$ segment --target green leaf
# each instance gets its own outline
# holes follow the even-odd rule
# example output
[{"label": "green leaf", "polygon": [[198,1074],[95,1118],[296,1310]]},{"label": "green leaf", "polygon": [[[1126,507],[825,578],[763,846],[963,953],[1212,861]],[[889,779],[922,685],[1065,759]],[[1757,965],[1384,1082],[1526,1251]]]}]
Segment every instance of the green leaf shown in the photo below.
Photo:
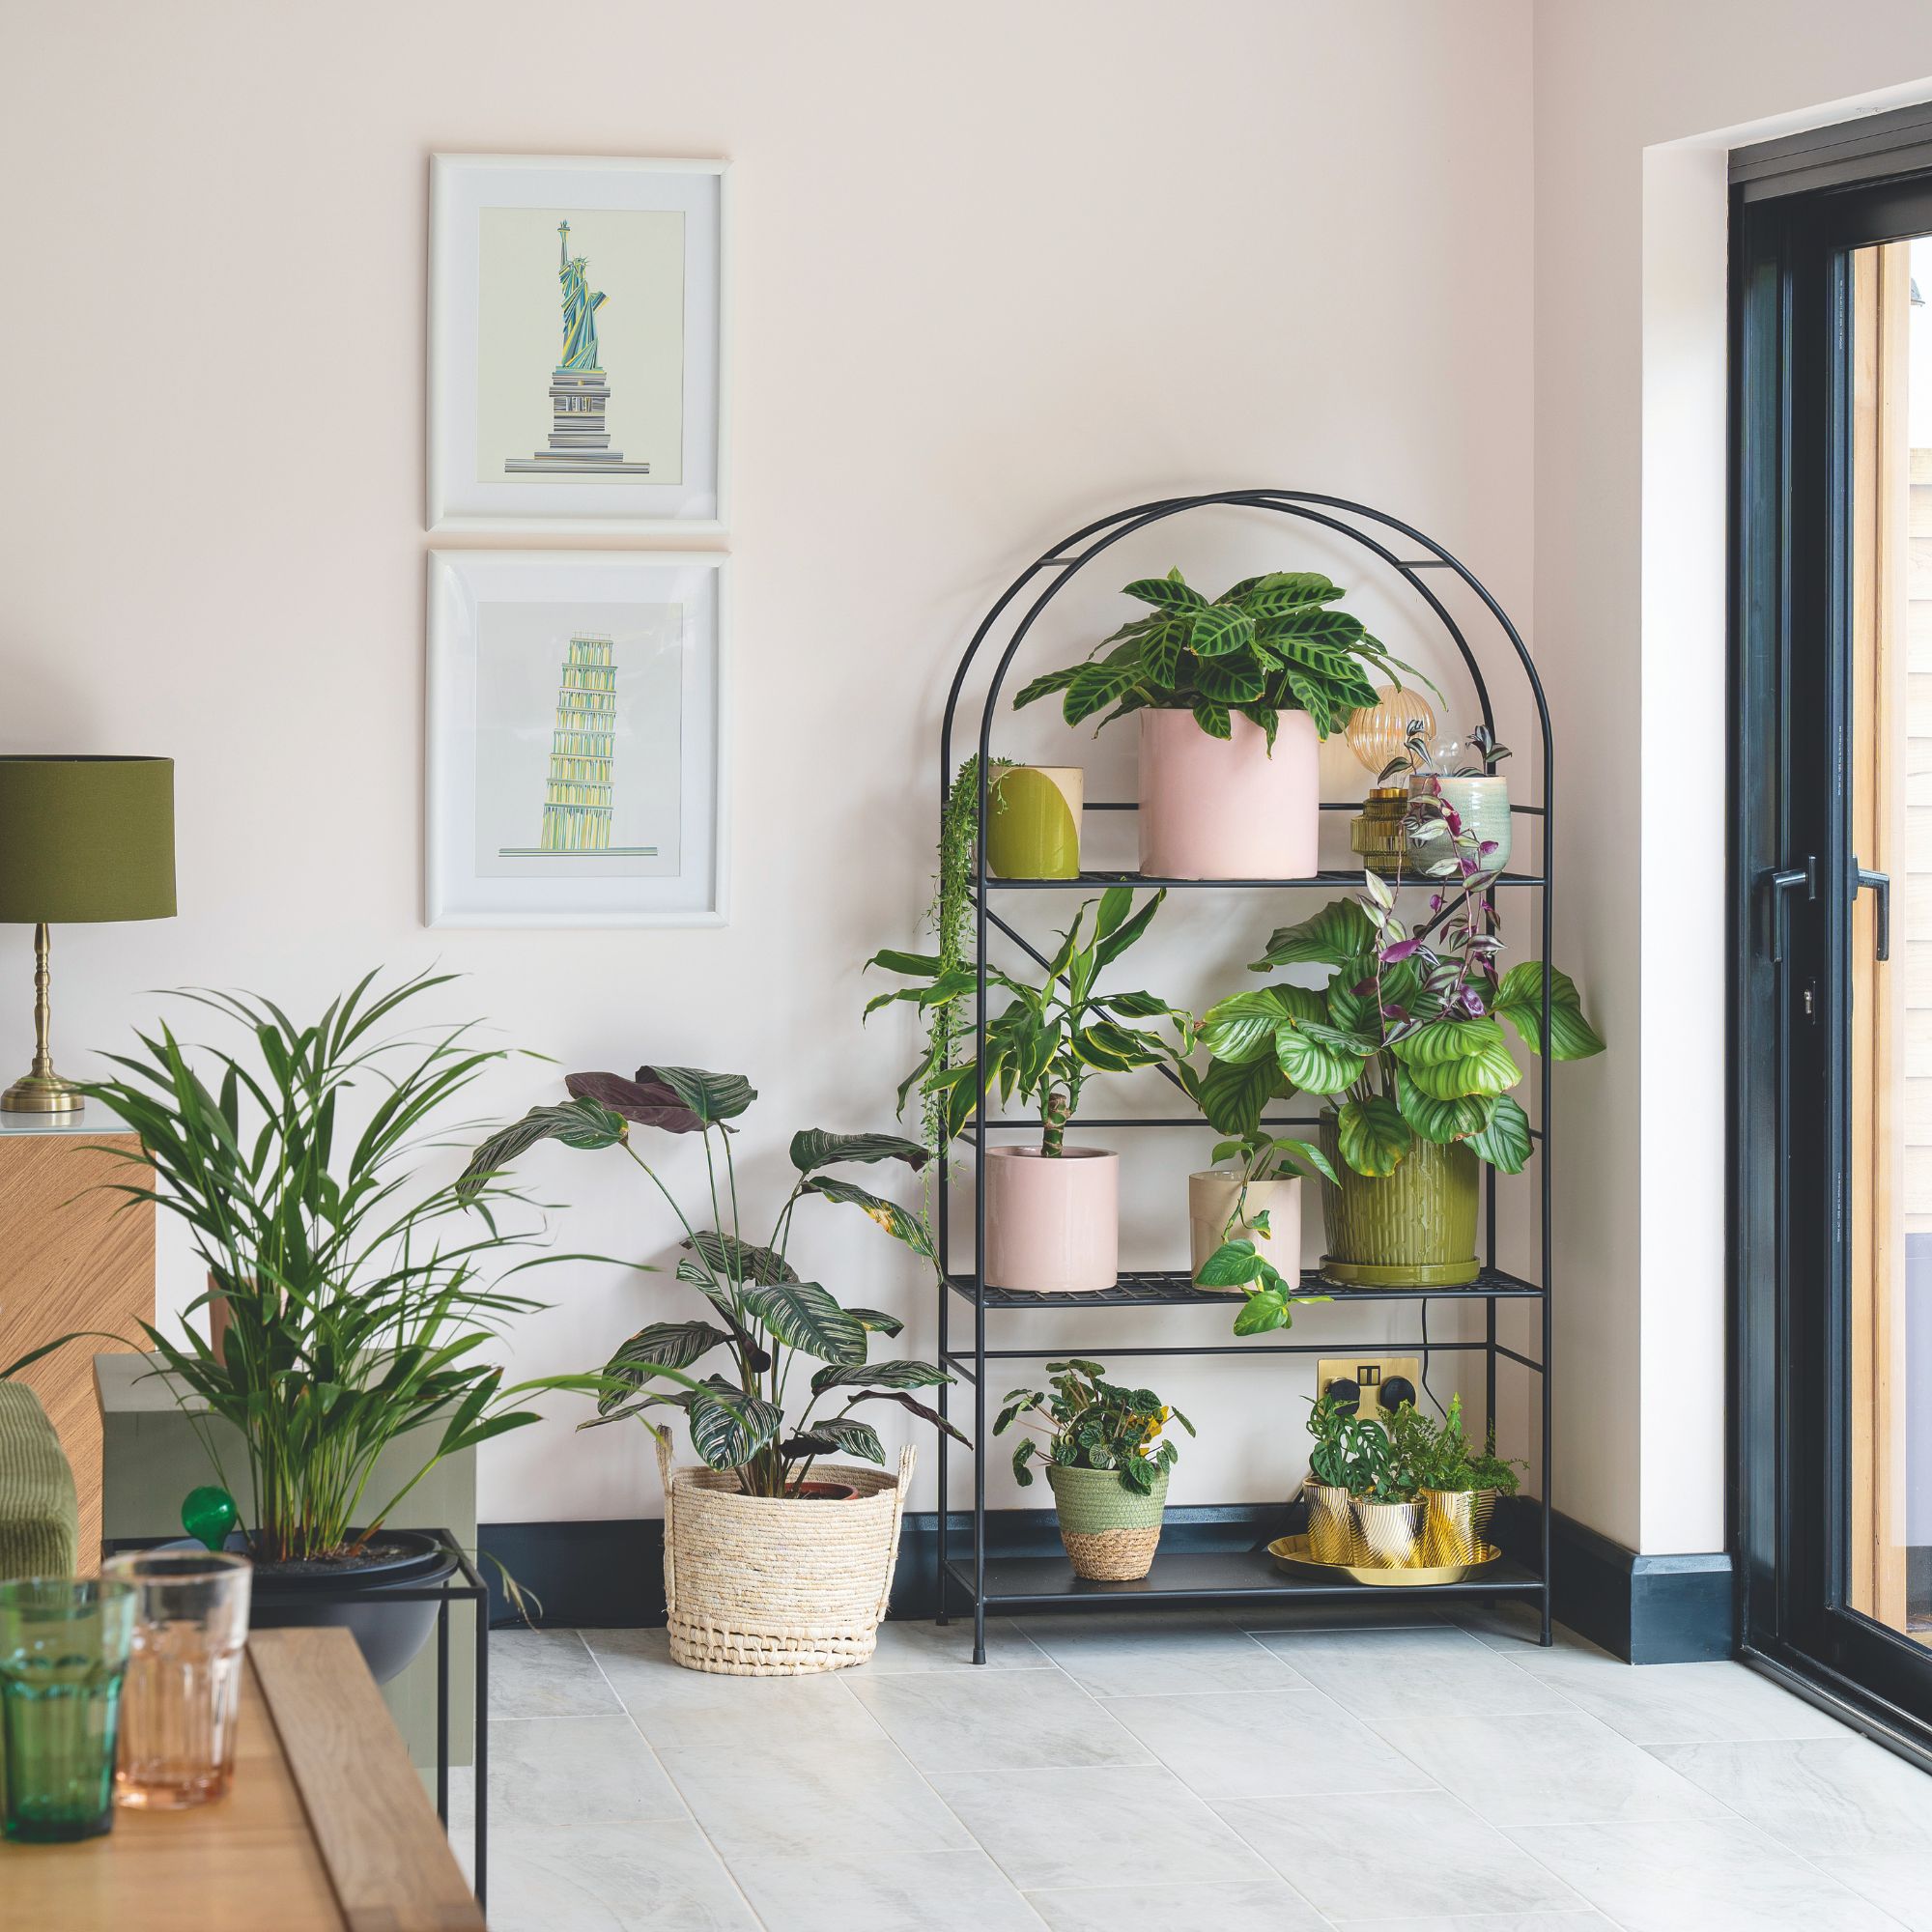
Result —
[{"label": "green leaf", "polygon": [[790,1159],[799,1173],[809,1174],[823,1166],[848,1161],[867,1162],[900,1160],[917,1172],[925,1164],[929,1151],[921,1144],[902,1137],[878,1133],[840,1134],[814,1129],[796,1132],[790,1144]]},{"label": "green leaf", "polygon": [[1283,1074],[1294,1088],[1314,1095],[1341,1093],[1359,1079],[1366,1055],[1344,1043],[1353,1037],[1323,1026],[1319,1031],[1328,1037],[1318,1037],[1313,1031],[1289,1022],[1276,1033],[1274,1040],[1276,1061]]},{"label": "green leaf", "polygon": [[744,1310],[784,1346],[833,1363],[863,1363],[867,1350],[867,1329],[860,1320],[841,1307],[822,1285],[801,1281],[749,1289],[743,1295]]},{"label": "green leaf", "polygon": [[[1589,1058],[1605,1050],[1605,1042],[1581,1012],[1580,997],[1573,980],[1561,969],[1550,969],[1550,1029],[1552,1057],[1560,1061]],[[1540,1051],[1544,970],[1540,962],[1523,960],[1505,972],[1492,1003],[1492,1010],[1508,1018],[1532,1052]]]},{"label": "green leaf", "polygon": [[1433,1064],[1410,1064],[1408,1075],[1423,1094],[1437,1099],[1454,1099],[1467,1095],[1495,1096],[1520,1081],[1520,1072],[1499,1035],[1497,1039],[1481,1043],[1474,1052],[1458,1059]]},{"label": "green leaf", "polygon": [[1239,602],[1257,619],[1273,617],[1310,606],[1330,602],[1344,594],[1343,589],[1319,572],[1273,573],[1252,581],[1241,592]]},{"label": "green leaf", "polygon": [[1508,1095],[1501,1095],[1493,1101],[1488,1126],[1481,1132],[1470,1137],[1467,1144],[1478,1155],[1505,1173],[1520,1173],[1531,1152],[1533,1144],[1527,1116],[1518,1102]]},{"label": "green leaf", "polygon": [[[774,1249],[747,1243],[713,1230],[696,1231],[682,1245],[689,1250],[695,1250],[717,1276],[762,1285],[798,1281],[798,1275]],[[684,1272],[685,1264],[679,1264],[678,1278],[689,1279]]]},{"label": "green leaf", "polygon": [[692,1394],[686,1411],[694,1449],[710,1467],[724,1469],[739,1467],[779,1434],[784,1423],[780,1408],[714,1378],[701,1389]]},{"label": "green leaf", "polygon": [[1081,666],[1067,685],[1063,707],[1065,722],[1072,726],[1119,700],[1136,681],[1139,674],[1137,664],[1090,663]]},{"label": "green leaf", "polygon": [[1138,580],[1126,585],[1123,594],[1159,609],[1177,611],[1205,610],[1207,601],[1202,594],[1184,582],[1177,571],[1167,577]]},{"label": "green leaf", "polygon": [[[1215,605],[1203,609],[1195,615],[1188,633],[1188,644],[1198,659],[1211,661],[1236,652],[1245,653],[1256,636],[1253,618],[1239,608]],[[1197,667],[1196,676],[1205,692],[1210,689],[1206,681],[1207,664]]]},{"label": "green leaf", "polygon": [[1203,1017],[1199,1037],[1215,1059],[1240,1065],[1271,1051],[1275,1032],[1286,1019],[1325,1018],[1325,1010],[1320,995],[1301,987],[1283,985],[1238,993],[1216,1003]]},{"label": "green leaf", "polygon": [[1139,668],[1141,680],[1165,692],[1174,689],[1188,638],[1188,627],[1182,622],[1159,623],[1143,637]]},{"label": "green leaf", "polygon": [[1228,740],[1232,738],[1231,711],[1226,703],[1205,699],[1194,702],[1192,709],[1197,725],[1207,734],[1217,739]]},{"label": "green leaf", "polygon": [[1280,1069],[1271,1055],[1242,1063],[1214,1060],[1200,1081],[1196,1099],[1206,1119],[1218,1132],[1245,1137],[1257,1132],[1260,1119],[1268,1101],[1284,1091]]},{"label": "green leaf", "polygon": [[1195,681],[1203,699],[1230,706],[1245,705],[1261,698],[1266,687],[1266,671],[1250,654],[1202,659],[1197,666]]},{"label": "green leaf", "polygon": [[1299,923],[1278,929],[1269,939],[1265,955],[1250,969],[1259,972],[1290,964],[1310,963],[1337,966],[1357,966],[1369,962],[1375,951],[1375,930],[1363,906],[1354,898],[1338,899]]},{"label": "green leaf", "polygon": [[456,1197],[467,1205],[477,1199],[493,1177],[504,1171],[517,1156],[543,1141],[555,1139],[574,1149],[594,1150],[615,1145],[625,1139],[626,1125],[622,1119],[595,1100],[583,1098],[530,1110],[523,1120],[501,1129],[479,1146],[456,1184]]},{"label": "green leaf", "polygon": [[897,1204],[846,1181],[822,1175],[806,1183],[805,1191],[816,1193],[831,1201],[859,1207],[869,1218],[922,1257],[930,1259],[934,1253],[925,1225],[919,1217]]},{"label": "green leaf", "polygon": [[1234,1331],[1238,1337],[1279,1330],[1292,1325],[1292,1311],[1287,1297],[1278,1287],[1269,1287],[1250,1295],[1235,1319]]},{"label": "green leaf", "polygon": [[1073,1053],[1082,1063],[1104,1071],[1123,1071],[1157,1064],[1164,1056],[1159,1041],[1149,1035],[1103,1020],[1074,1033],[1069,1040]]},{"label": "green leaf", "polygon": [[823,1438],[836,1449],[884,1466],[886,1463],[885,1450],[876,1431],[862,1420],[845,1416],[813,1421],[810,1425],[810,1435]]},{"label": "green leaf", "polygon": [[1389,1176],[1413,1146],[1414,1134],[1393,1101],[1382,1095],[1375,1095],[1365,1101],[1348,1101],[1338,1110],[1336,1125],[1339,1150],[1350,1168],[1364,1176],[1378,1178]]},{"label": "green leaf", "polygon": [[626,1340],[611,1356],[603,1373],[611,1377],[630,1376],[641,1379],[640,1371],[652,1367],[684,1369],[717,1346],[732,1339],[723,1330],[701,1321],[649,1324]]},{"label": "green leaf", "polygon": [[1195,1277],[1202,1286],[1220,1289],[1240,1286],[1260,1278],[1267,1265],[1251,1241],[1244,1239],[1225,1242],[1208,1256]]},{"label": "green leaf", "polygon": [[972,1447],[970,1438],[936,1409],[919,1401],[909,1394],[897,1390],[870,1389],[851,1398],[852,1405],[867,1401],[881,1401],[893,1403],[941,1430],[950,1436],[968,1447]]},{"label": "green leaf", "polygon": [[1014,696],[1013,709],[1023,708],[1041,697],[1062,690],[1069,684],[1082,667],[1075,665],[1042,674],[1030,682]]},{"label": "green leaf", "polygon": [[862,1322],[868,1331],[884,1334],[890,1338],[901,1333],[905,1324],[901,1319],[887,1312],[862,1307],[850,1307],[847,1312]]},{"label": "green leaf", "polygon": [[1492,1018],[1439,1018],[1389,1043],[1389,1049],[1396,1058],[1411,1065],[1435,1065],[1469,1057],[1492,1045],[1507,1048],[1502,1027]]},{"label": "green leaf", "polygon": [[1449,1144],[1479,1132],[1489,1121],[1489,1102],[1479,1096],[1460,1096],[1442,1100],[1420,1092],[1404,1068],[1398,1066],[1396,1073],[1396,1097],[1403,1117],[1422,1138],[1435,1144]]},{"label": "green leaf", "polygon": [[[1094,953],[1096,971],[1110,964],[1124,952],[1144,934],[1167,894],[1167,889],[1163,887],[1154,892],[1132,916],[1099,938]],[[1107,896],[1111,897],[1113,892],[1129,890],[1125,888],[1113,888]]]},{"label": "green leaf", "polygon": [[946,1372],[924,1362],[913,1360],[886,1360],[867,1364],[839,1365],[819,1370],[813,1376],[811,1385],[815,1394],[834,1387],[872,1387],[901,1390],[939,1385],[952,1379]]},{"label": "green leaf", "polygon": [[643,1065],[638,1068],[635,1078],[639,1083],[660,1083],[669,1089],[685,1106],[706,1123],[718,1123],[741,1115],[757,1095],[743,1075],[716,1073],[695,1067]]}]

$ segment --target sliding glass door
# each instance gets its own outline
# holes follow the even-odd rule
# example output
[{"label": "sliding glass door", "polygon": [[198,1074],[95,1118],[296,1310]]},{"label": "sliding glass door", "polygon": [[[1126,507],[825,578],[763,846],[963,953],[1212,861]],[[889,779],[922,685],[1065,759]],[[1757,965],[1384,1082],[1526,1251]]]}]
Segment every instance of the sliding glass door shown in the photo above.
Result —
[{"label": "sliding glass door", "polygon": [[1913,179],[1739,202],[1734,228],[1736,384],[1733,901],[1735,933],[1737,1516],[1747,1648],[1848,1697],[1901,1733],[1932,1738],[1932,183]]}]

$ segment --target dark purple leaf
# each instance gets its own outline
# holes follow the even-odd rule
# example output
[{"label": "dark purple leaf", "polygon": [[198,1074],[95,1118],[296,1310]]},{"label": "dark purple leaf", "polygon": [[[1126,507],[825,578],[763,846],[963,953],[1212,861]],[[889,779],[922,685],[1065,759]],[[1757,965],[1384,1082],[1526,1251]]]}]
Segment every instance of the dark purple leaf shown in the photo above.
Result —
[{"label": "dark purple leaf", "polygon": [[1379,956],[1384,964],[1393,965],[1413,955],[1421,948],[1421,941],[1412,938],[1400,941],[1383,949]]},{"label": "dark purple leaf", "polygon": [[658,1081],[638,1082],[607,1071],[568,1074],[565,1085],[574,1097],[591,1097],[628,1121],[676,1133],[703,1131],[706,1122],[693,1110],[683,1104],[669,1087]]}]

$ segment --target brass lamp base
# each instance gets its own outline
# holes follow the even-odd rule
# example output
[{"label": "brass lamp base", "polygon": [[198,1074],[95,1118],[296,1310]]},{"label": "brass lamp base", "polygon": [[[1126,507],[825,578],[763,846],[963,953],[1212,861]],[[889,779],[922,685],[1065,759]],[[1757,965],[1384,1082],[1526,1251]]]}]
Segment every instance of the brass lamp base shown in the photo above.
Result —
[{"label": "brass lamp base", "polygon": [[54,1074],[28,1073],[0,1093],[0,1112],[43,1114],[77,1114],[83,1110],[84,1098],[73,1083]]}]

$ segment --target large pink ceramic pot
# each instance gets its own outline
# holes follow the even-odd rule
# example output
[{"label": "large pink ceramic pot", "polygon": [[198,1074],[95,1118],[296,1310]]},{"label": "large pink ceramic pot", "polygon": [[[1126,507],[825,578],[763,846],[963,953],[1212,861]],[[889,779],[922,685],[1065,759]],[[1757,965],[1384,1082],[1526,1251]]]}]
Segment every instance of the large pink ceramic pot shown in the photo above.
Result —
[{"label": "large pink ceramic pot", "polygon": [[1189,710],[1146,709],[1141,713],[1139,822],[1141,871],[1149,877],[1272,879],[1307,877],[1317,872],[1320,821],[1319,737],[1307,713],[1282,712],[1271,757],[1263,729],[1239,714],[1233,716],[1231,739],[1218,739],[1202,730]]},{"label": "large pink ceramic pot", "polygon": [[1068,1148],[1058,1157],[1043,1156],[1037,1148],[999,1148],[986,1151],[986,1279],[989,1286],[1029,1293],[1080,1293],[1112,1289],[1118,1278],[1118,1154],[1094,1149]]}]

